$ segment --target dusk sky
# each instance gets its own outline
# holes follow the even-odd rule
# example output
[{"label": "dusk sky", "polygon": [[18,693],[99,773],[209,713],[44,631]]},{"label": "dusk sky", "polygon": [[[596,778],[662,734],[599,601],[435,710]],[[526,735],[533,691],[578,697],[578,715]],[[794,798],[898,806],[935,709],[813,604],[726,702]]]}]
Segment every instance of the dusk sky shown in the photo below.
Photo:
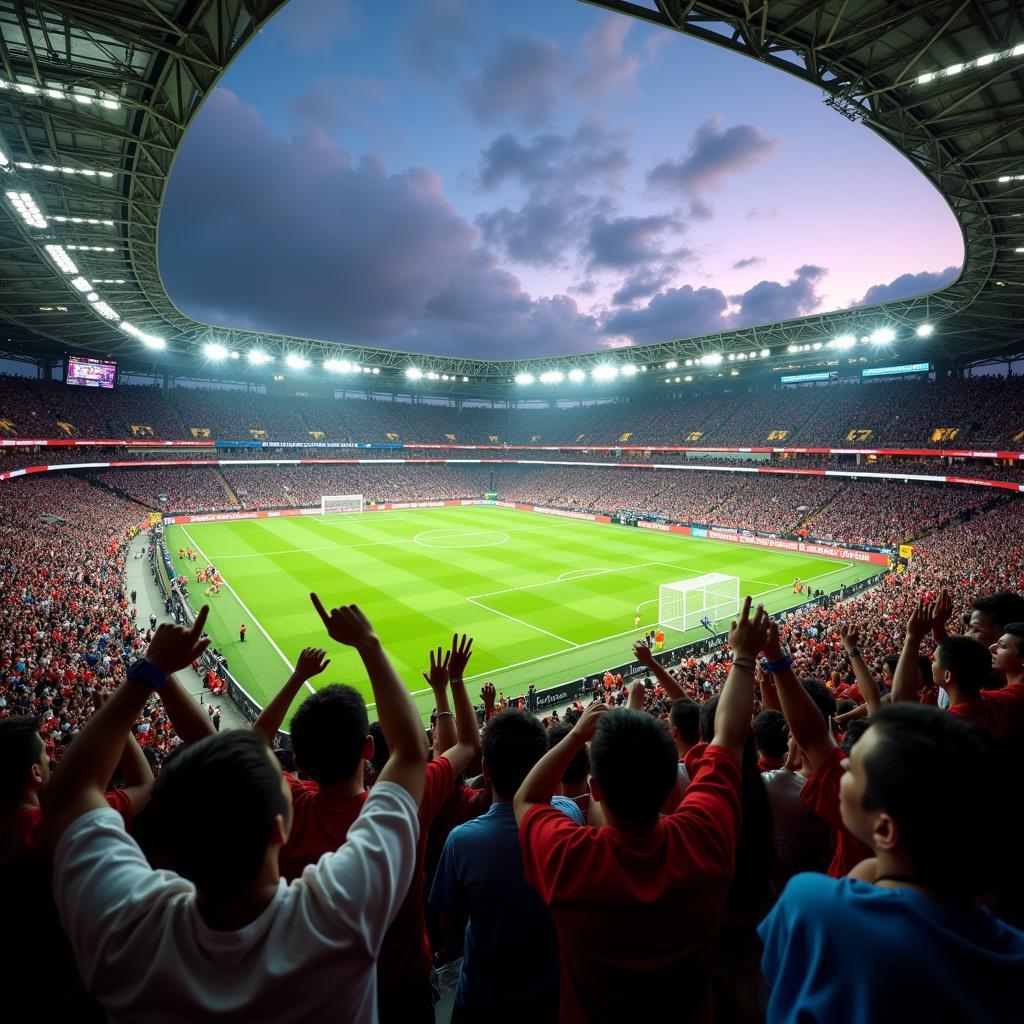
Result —
[{"label": "dusk sky", "polygon": [[963,256],[959,228],[939,194],[908,162],[873,133],[825,106],[817,89],[747,58],[571,0],[292,0],[236,60],[195,119],[172,172],[161,221],[160,267],[169,295],[185,313],[210,323],[421,352],[513,359],[654,342],[928,292],[956,278]]}]

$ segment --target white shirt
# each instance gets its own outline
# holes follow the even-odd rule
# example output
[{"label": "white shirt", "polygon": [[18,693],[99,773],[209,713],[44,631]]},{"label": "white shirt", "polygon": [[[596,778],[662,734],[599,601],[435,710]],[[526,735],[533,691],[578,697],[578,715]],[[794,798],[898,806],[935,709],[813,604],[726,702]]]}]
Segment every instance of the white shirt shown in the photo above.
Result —
[{"label": "white shirt", "polygon": [[416,803],[401,786],[380,781],[372,789],[343,846],[311,865],[290,885],[281,880],[275,897],[258,918],[239,931],[221,932],[207,927],[197,910],[195,885],[171,871],[152,869],[116,812],[106,807],[82,815],[65,830],[54,852],[54,888],[59,915],[89,991],[101,1001],[112,1022],[253,1022],[375,1022],[377,1018],[375,962],[386,930],[398,911],[412,880],[419,828]]}]

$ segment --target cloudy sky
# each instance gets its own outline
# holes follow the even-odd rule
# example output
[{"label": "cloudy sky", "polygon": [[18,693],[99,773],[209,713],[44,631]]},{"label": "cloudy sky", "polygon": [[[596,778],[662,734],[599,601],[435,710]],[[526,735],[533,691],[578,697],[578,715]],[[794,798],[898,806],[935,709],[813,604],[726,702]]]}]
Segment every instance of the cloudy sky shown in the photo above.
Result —
[{"label": "cloudy sky", "polygon": [[743,57],[569,0],[292,0],[239,57],[201,109],[182,147],[167,190],[160,231],[160,267],[170,296],[187,314],[212,323],[415,351],[500,357],[535,356],[654,342],[927,292],[956,278],[963,255],[958,225],[940,197],[906,161],[871,132],[825,107],[816,89]]}]

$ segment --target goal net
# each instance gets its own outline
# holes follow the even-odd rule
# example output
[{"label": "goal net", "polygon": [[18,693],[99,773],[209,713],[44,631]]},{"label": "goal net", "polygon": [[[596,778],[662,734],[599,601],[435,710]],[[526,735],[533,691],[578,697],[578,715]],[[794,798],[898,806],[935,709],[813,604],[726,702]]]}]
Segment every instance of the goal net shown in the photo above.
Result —
[{"label": "goal net", "polygon": [[662,627],[685,631],[698,627],[705,616],[714,624],[720,619],[733,616],[738,613],[740,580],[736,577],[718,573],[711,573],[683,581],[661,584],[659,591],[659,622]]},{"label": "goal net", "polygon": [[321,514],[326,515],[334,513],[361,513],[363,509],[363,494],[351,494],[335,496],[321,496]]}]

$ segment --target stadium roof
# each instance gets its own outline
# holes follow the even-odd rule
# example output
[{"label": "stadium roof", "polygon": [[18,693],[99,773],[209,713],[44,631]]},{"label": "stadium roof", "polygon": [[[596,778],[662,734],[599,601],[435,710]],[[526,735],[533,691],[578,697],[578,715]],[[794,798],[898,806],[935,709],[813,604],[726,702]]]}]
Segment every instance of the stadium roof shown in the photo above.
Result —
[{"label": "stadium roof", "polygon": [[57,355],[67,350],[112,356],[137,370],[204,366],[202,348],[213,341],[227,348],[228,367],[242,371],[251,349],[297,364],[335,359],[340,384],[363,368],[377,367],[381,386],[413,367],[441,388],[441,377],[503,387],[517,375],[584,369],[628,360],[651,367],[732,353],[755,353],[760,365],[816,363],[829,354],[828,341],[843,336],[846,348],[879,328],[891,327],[902,341],[924,322],[935,326],[931,339],[893,353],[964,362],[987,356],[1013,356],[1024,351],[1024,9],[1016,0],[893,2],[889,0],[827,0],[701,3],[684,0],[592,0],[588,2],[732,49],[815,84],[838,114],[863,123],[893,144],[930,179],[946,199],[962,227],[965,249],[964,272],[954,284],[928,296],[627,350],[529,360],[492,361],[423,355],[209,326],[180,313],[164,291],[157,264],[157,232],[163,194],[178,147],[200,104],[230,62],[284,0],[42,0],[0,0],[0,320],[8,325],[8,350]]}]

